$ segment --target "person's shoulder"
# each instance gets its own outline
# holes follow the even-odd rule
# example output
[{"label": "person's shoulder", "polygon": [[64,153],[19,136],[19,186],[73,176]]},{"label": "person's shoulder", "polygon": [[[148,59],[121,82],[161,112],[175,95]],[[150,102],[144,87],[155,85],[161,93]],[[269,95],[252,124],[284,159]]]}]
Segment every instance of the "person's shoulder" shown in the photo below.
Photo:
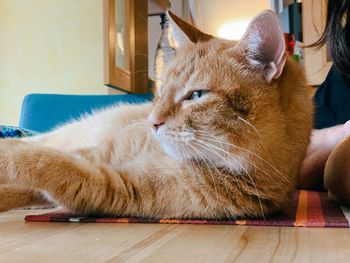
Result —
[{"label": "person's shoulder", "polygon": [[330,70],[325,80],[321,85],[322,86],[334,86],[348,88],[350,92],[350,78],[341,73],[336,67],[336,66],[333,65]]}]

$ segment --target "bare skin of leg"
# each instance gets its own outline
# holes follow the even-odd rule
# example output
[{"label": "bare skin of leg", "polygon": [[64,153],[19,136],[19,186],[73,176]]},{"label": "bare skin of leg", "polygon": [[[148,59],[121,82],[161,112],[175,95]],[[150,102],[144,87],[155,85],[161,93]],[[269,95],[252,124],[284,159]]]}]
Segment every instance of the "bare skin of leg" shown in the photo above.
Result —
[{"label": "bare skin of leg", "polygon": [[350,120],[344,124],[339,125],[328,128],[313,131],[310,145],[308,149],[307,155],[302,166],[299,181],[298,187],[306,189],[317,189],[324,188],[324,179],[323,175],[326,163],[333,149],[342,141],[347,137],[350,136]]}]

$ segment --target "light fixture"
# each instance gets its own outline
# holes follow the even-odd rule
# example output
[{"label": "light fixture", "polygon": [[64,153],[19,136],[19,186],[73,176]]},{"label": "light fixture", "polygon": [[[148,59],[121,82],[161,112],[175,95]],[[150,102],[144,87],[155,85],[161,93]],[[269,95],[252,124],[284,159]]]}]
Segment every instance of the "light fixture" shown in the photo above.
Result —
[{"label": "light fixture", "polygon": [[239,20],[235,21],[231,21],[225,22],[218,28],[217,35],[218,37],[231,40],[237,40],[241,39],[245,32],[249,24],[250,20]]},{"label": "light fixture", "polygon": [[189,7],[193,20],[195,26],[203,31],[203,32],[211,34],[218,37],[233,40],[239,40],[243,35],[248,26],[251,19],[256,16],[256,14],[263,10],[271,8],[271,0],[214,0],[188,0]]}]

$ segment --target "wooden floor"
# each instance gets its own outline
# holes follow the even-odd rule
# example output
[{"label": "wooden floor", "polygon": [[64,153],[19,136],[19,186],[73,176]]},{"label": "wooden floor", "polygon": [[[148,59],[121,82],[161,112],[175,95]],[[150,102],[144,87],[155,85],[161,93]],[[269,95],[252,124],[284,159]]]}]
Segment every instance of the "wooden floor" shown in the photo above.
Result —
[{"label": "wooden floor", "polygon": [[202,262],[323,262],[350,262],[350,229],[285,228],[269,227],[186,225],[134,224],[111,224],[39,223],[25,223],[23,217],[27,214],[42,213],[43,210],[36,211],[19,210],[0,214],[0,262]]}]

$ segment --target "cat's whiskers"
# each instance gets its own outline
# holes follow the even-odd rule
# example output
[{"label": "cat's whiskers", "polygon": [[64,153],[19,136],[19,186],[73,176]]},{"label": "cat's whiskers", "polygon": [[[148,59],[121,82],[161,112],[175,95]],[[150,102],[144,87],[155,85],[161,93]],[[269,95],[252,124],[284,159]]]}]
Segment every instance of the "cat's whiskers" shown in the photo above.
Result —
[{"label": "cat's whiskers", "polygon": [[[204,148],[209,151],[221,158],[224,162],[225,163],[229,166],[231,166],[231,161],[235,162],[236,163],[241,166],[241,168],[245,173],[249,173],[248,172],[245,167],[240,164],[236,159],[232,159],[228,160],[217,151],[214,149],[210,148],[210,146],[209,146],[203,142],[199,141],[198,140],[196,144],[201,147]],[[236,173],[232,173],[233,177],[231,177],[236,183],[238,182],[237,175]],[[242,181],[246,184],[247,188],[248,188],[244,177],[241,177]],[[234,170],[234,168],[232,167],[229,168],[232,170]],[[221,173],[220,173],[221,175],[223,174]]]},{"label": "cat's whiskers", "polygon": [[[206,147],[205,149],[206,149],[210,152],[216,154],[222,161],[223,159],[223,163],[217,163],[216,166],[220,166],[222,167],[229,168],[228,170],[231,172],[235,173],[239,173],[243,170],[244,173],[248,172],[247,170],[240,161],[239,156],[235,156],[232,154],[228,154],[229,152],[222,150],[220,150],[220,154],[218,151],[213,152],[214,149],[218,149],[220,148],[210,143],[204,141],[198,138],[194,139],[194,143],[199,143]],[[237,164],[238,167],[233,166],[233,163]]]},{"label": "cat's whiskers", "polygon": [[[233,167],[231,163],[231,162],[235,162],[243,171],[243,172],[248,173],[247,169],[236,159],[238,158],[232,158],[232,156],[228,156],[226,157],[221,154],[210,146],[212,146],[210,143],[209,145],[205,142],[199,139],[196,139],[193,143],[199,146],[216,155],[221,159],[224,161],[224,166],[229,168],[230,171],[238,172],[242,172]],[[217,164],[213,166],[219,166],[219,164]],[[236,176],[236,173],[233,173],[234,176]],[[206,158],[210,159],[207,157],[206,157]]]},{"label": "cat's whiskers", "polygon": [[[207,171],[210,175],[212,179],[213,183],[216,188],[217,198],[217,200],[221,200],[219,198],[218,190],[216,185],[217,179],[216,181],[212,173],[214,167],[215,172],[220,179],[221,180],[226,180],[226,176],[224,177],[223,173],[219,171],[215,164],[199,149],[195,149],[197,148],[190,144],[188,145],[199,155],[200,159],[197,159],[202,162],[204,161],[208,169],[207,170]],[[221,185],[223,185],[227,194],[227,195],[231,201],[232,203],[233,201],[231,194],[233,194],[231,190],[230,192],[225,182],[222,182]],[[199,146],[201,145],[196,145]],[[210,162],[210,166],[209,164]]]},{"label": "cat's whiskers", "polygon": [[[218,190],[216,185],[215,180],[211,172],[210,166],[207,160],[209,159],[205,158],[203,159],[204,163],[208,168],[209,173],[211,177],[214,187],[217,197],[217,200],[219,200],[219,195]],[[201,156],[203,156],[203,154],[196,149],[194,148],[196,147],[194,147],[189,144],[189,145],[195,152]],[[212,163],[213,167],[216,167],[213,165]]]},{"label": "cat's whiskers", "polygon": [[169,130],[160,135],[162,135],[170,139],[174,142],[179,143],[187,142],[187,143],[191,141],[194,137],[193,133],[185,131],[173,131]]},{"label": "cat's whiskers", "polygon": [[[260,194],[253,179],[248,172],[247,175],[249,179],[253,185],[255,189],[257,197],[258,197],[259,203],[261,210],[263,218],[265,218],[265,215],[263,210],[263,206],[262,206]],[[265,174],[267,175],[272,179],[267,173],[258,167],[256,167],[253,163],[249,161],[252,165],[256,168],[260,170]],[[214,146],[214,147],[218,148],[215,146]],[[220,150],[220,148],[217,149]]]},{"label": "cat's whiskers", "polygon": [[[260,194],[253,179],[247,171],[246,173],[249,179],[253,185],[256,192],[256,196],[258,197],[260,207],[263,218],[265,218],[265,214],[264,213],[262,204]],[[207,143],[207,144],[203,141],[202,140],[202,144],[204,144],[210,148],[214,148],[229,155],[233,156],[233,158],[229,158],[234,160],[235,156],[236,158],[238,157],[233,155],[233,154],[229,152],[210,143]],[[249,160],[248,162],[254,167],[262,172],[272,179],[270,175],[260,168],[255,165],[254,163]],[[209,139],[213,141],[218,142],[222,144],[224,142],[221,140],[214,139],[216,140],[214,140],[207,136],[203,136],[207,139]],[[208,132],[205,131],[201,131],[202,133],[207,134],[215,138],[213,135]],[[234,146],[233,145],[226,143],[223,144],[230,146]],[[225,158],[221,155],[219,155],[223,158]]]},{"label": "cat's whiskers", "polygon": [[[202,133],[197,136],[204,138],[202,139],[204,139],[217,142],[218,143],[222,146],[225,145],[225,146],[238,148],[261,159],[266,162],[264,159],[252,152],[247,150],[247,149],[231,144],[227,143],[222,139],[217,139],[219,136],[216,137],[212,134],[206,131],[190,129],[193,132]],[[249,162],[252,166],[264,173],[265,175],[270,176],[265,171],[255,165],[248,157],[249,156],[245,156],[245,161]],[[240,156],[234,155],[229,151],[225,151],[225,153],[231,156],[235,159],[236,159]],[[278,173],[282,176],[284,176],[280,174],[282,173]],[[220,150],[223,150],[221,147]],[[205,135],[202,134],[207,134]],[[209,134],[209,138],[208,136]]]},{"label": "cat's whiskers", "polygon": [[261,137],[260,133],[257,128],[250,123],[250,122],[243,118],[244,117],[239,116],[237,119],[241,120],[242,122],[246,124],[254,130],[261,139]]},{"label": "cat's whiskers", "polygon": [[[183,143],[179,143],[178,146],[182,147],[182,151],[187,162],[188,160],[191,167],[191,171],[193,178],[198,177],[196,178],[200,179],[199,175],[195,173],[195,166],[193,161],[191,157],[194,155],[189,154],[188,148],[183,145]],[[219,195],[216,183],[215,184],[215,180],[212,174],[211,175],[212,170],[206,160],[204,160],[204,163],[208,168],[207,172],[208,171],[211,177],[214,187],[217,198],[218,201],[219,199]],[[195,153],[200,156],[203,156],[204,159],[210,160],[208,159],[201,153],[199,149],[197,149],[190,144],[185,145],[188,146],[192,147],[191,148],[194,152]],[[213,163],[212,164],[213,166],[216,170],[219,176],[220,176],[220,173]],[[232,202],[232,199],[227,190],[226,186],[225,184],[226,191],[228,194]]]},{"label": "cat's whiskers", "polygon": [[[270,180],[271,178],[271,183],[275,183],[272,176],[260,167],[258,166],[253,162],[246,156],[245,161],[268,177]],[[227,154],[231,154],[233,158],[237,157],[237,156],[214,145],[211,146],[214,147],[220,151],[224,151]],[[282,175],[280,176],[288,182],[290,182],[290,179],[285,176]],[[210,138],[205,138],[208,140],[210,140]],[[277,183],[276,185],[278,185]]]},{"label": "cat's whiskers", "polygon": [[[207,148],[207,150],[211,151],[215,154],[222,158],[225,161],[227,161],[220,153],[213,149],[208,149],[206,144],[196,144],[199,146],[205,148]],[[247,189],[249,189],[248,185],[247,184],[246,179],[243,177],[241,177],[242,182],[244,183]],[[233,175],[235,177],[229,177],[232,178],[237,184],[238,182],[237,176],[234,172]],[[251,204],[252,202],[252,198],[251,194],[252,195],[250,191],[248,193],[250,198]],[[223,176],[221,172],[220,176]],[[242,167],[243,169],[245,168],[243,167]],[[245,172],[248,173],[248,171]],[[225,179],[227,178],[226,176]],[[242,209],[244,209],[243,207]],[[229,163],[230,165],[230,162]]]},{"label": "cat's whiskers", "polygon": [[[259,201],[260,209],[261,207],[262,216],[265,220],[265,217],[261,200],[260,193],[253,179],[248,171],[247,170],[245,174],[248,176],[248,177],[251,182],[252,183]],[[215,145],[210,144],[206,144],[208,147],[213,146],[213,147],[219,149],[217,150],[221,150],[225,153],[228,154],[228,152],[215,146]],[[197,141],[203,144],[205,144],[205,142],[198,139],[197,140]],[[235,158],[231,159],[234,160],[234,159]],[[242,178],[244,178],[243,176]]]},{"label": "cat's whiskers", "polygon": [[[210,133],[202,130],[198,131],[195,131],[199,133],[204,133],[208,135],[206,138],[208,140],[214,141],[231,147],[241,150],[247,153],[252,155],[265,163],[269,166],[277,173],[285,179],[287,179],[277,168],[260,156],[255,153],[237,145],[232,144],[219,139]],[[201,135],[204,137],[206,136]]]},{"label": "cat's whiskers", "polygon": [[185,155],[185,161],[189,162],[192,169],[191,168],[191,172],[194,179],[195,177],[200,180],[200,177],[198,173],[197,172],[198,168],[195,169],[195,161],[199,161],[198,160],[196,157],[194,161],[193,159],[193,155],[196,153],[196,149],[190,145],[188,144],[192,149],[193,153],[191,154],[187,147],[186,147],[181,144],[180,144],[182,147],[185,153],[188,153],[186,154]]},{"label": "cat's whiskers", "polygon": [[[187,152],[185,147],[183,147],[181,143],[177,145],[181,148],[181,150],[183,153],[186,159],[187,159],[188,152]],[[176,207],[178,207],[179,201],[179,195],[176,195],[176,202],[175,200]],[[193,176],[194,174],[194,169],[192,165],[192,163],[190,163],[192,174]]]},{"label": "cat's whiskers", "polygon": [[[193,162],[190,154],[186,147],[182,145],[183,141],[181,144],[181,142],[177,145],[180,146],[182,148],[182,152],[184,153],[185,160],[188,161],[189,161],[191,167],[191,171],[193,178],[197,177],[199,180],[199,175],[195,173],[194,162]],[[214,188],[218,199],[218,193],[217,188],[215,182],[215,181],[212,175],[211,176],[212,180],[214,185]],[[188,144],[192,149],[194,152],[198,154],[198,152],[194,147],[189,144]],[[210,172],[211,172],[208,165],[205,163],[207,165],[209,173]]]},{"label": "cat's whiskers", "polygon": [[[196,149],[195,147],[190,144],[188,145],[193,148],[200,156],[206,160],[207,160],[211,163],[212,167],[216,170],[217,175],[222,179],[226,180],[227,176],[224,177],[222,173],[221,173],[213,162],[200,151],[200,149]],[[223,184],[225,188],[226,192],[228,195],[231,201],[233,201],[232,196],[231,198],[232,191],[229,191],[225,182]],[[206,149],[203,145],[199,144],[195,142],[196,145],[202,148]],[[208,167],[210,173],[211,171],[211,170],[209,166]],[[237,179],[235,178],[231,178],[233,179],[237,181]],[[210,150],[211,149],[207,149],[208,150]]]}]

